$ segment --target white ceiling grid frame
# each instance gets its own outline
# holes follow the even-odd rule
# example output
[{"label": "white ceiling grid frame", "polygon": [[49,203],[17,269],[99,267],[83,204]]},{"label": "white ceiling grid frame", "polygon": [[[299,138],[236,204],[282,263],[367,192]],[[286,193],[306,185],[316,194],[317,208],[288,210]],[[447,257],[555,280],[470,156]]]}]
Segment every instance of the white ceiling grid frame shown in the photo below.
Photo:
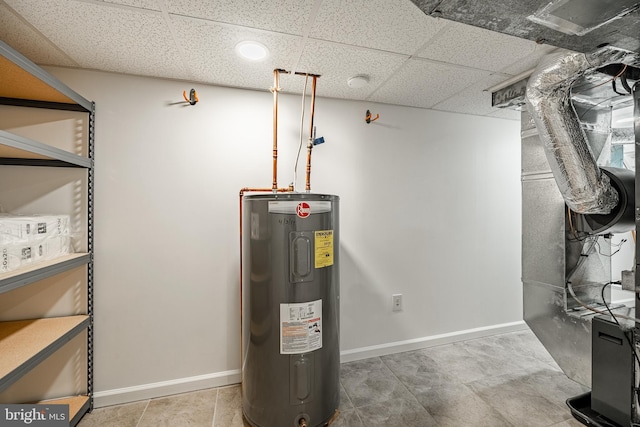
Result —
[{"label": "white ceiling grid frame", "polygon": [[[317,92],[318,96],[363,100],[382,83],[406,60],[407,56],[388,52],[329,42],[310,39],[305,44],[303,55],[300,60],[299,67],[302,71],[321,75],[318,84]],[[347,84],[347,80],[357,74],[367,74],[369,78],[369,84],[359,89],[350,88]],[[291,82],[294,86],[288,85],[292,78],[288,76],[283,82],[283,86],[287,91],[302,92],[304,84],[304,79],[300,79],[296,82]]]},{"label": "white ceiling grid frame", "polygon": [[300,44],[300,48],[295,58],[295,62],[291,64],[290,71],[294,73],[299,72],[309,73],[311,71],[305,70],[301,70],[299,65],[304,52],[305,47],[311,30],[315,24],[320,8],[322,4],[323,0],[314,0],[314,4],[309,17],[307,25],[305,26],[304,31],[302,35],[303,39]]},{"label": "white ceiling grid frame", "polygon": [[417,58],[411,58],[401,69],[378,90],[368,99],[375,102],[390,103],[425,108],[429,108],[458,93],[463,89],[478,81],[482,80],[490,76],[491,72],[464,67]]},{"label": "white ceiling grid frame", "polygon": [[491,113],[486,115],[489,117],[492,117],[513,120],[520,120],[521,116],[521,111],[512,109],[507,109],[501,108],[503,109],[496,109]]},{"label": "white ceiling grid frame", "polygon": [[[399,73],[400,73],[403,68],[409,64],[409,60],[413,58],[413,56],[408,56],[406,60],[395,69],[392,74],[370,93],[366,99],[369,100],[373,99],[377,91],[383,87]],[[439,31],[429,37],[428,40],[423,43],[417,50],[418,53],[423,50],[425,46],[429,44],[432,40],[437,38],[440,33],[446,28],[446,21],[445,25],[440,28]]]},{"label": "white ceiling grid frame", "polygon": [[513,76],[500,73],[495,73],[480,81],[476,82],[464,88],[456,94],[431,107],[436,110],[454,112],[472,115],[488,115],[496,109],[492,105],[492,94],[487,89],[508,79]]},{"label": "white ceiling grid frame", "polygon": [[[193,71],[194,63],[192,65],[193,59],[189,57],[183,45],[179,41],[179,37],[167,10],[167,0],[157,0],[161,8],[161,12],[164,20],[169,30],[174,43],[181,58],[181,63],[184,64],[185,72],[189,72],[189,80],[197,80],[196,75]],[[140,0],[130,0],[137,3]],[[145,3],[153,0],[143,0]]]},{"label": "white ceiling grid frame", "polygon": [[71,67],[78,67],[79,65],[63,51],[21,16],[15,12],[4,1],[0,0],[0,39],[4,41],[29,58],[33,61],[42,64],[53,64]]},{"label": "white ceiling grid frame", "polygon": [[[300,36],[289,35],[224,24],[202,19],[195,19],[171,15],[178,41],[184,50],[194,74],[196,81],[207,82],[215,81],[218,85],[266,90],[272,85],[272,69],[281,67],[292,62],[292,54],[299,51],[299,44],[303,41]],[[233,53],[236,43],[248,39],[258,39],[269,48],[270,54],[264,61],[246,61]]]},{"label": "white ceiling grid frame", "polygon": [[518,60],[524,58],[535,51],[537,46],[535,42],[455,22],[449,22],[447,26],[438,36],[433,38],[432,42],[414,56],[418,57],[490,71],[497,72],[511,65]]},{"label": "white ceiling grid frame", "polygon": [[43,0],[7,0],[8,4],[70,56],[82,67],[132,74],[182,79],[188,78],[180,56],[166,27],[166,23],[160,12],[127,7],[104,7],[107,3],[69,1]]},{"label": "white ceiling grid frame", "polygon": [[541,44],[536,44],[534,51],[524,58],[520,58],[512,64],[506,67],[501,70],[503,73],[517,75],[523,72],[534,69],[542,58],[544,56],[554,52],[567,51],[551,45]]},{"label": "white ceiling grid frame", "polygon": [[[157,3],[164,0],[97,0],[98,1],[104,3],[110,3],[120,5],[128,6],[136,8],[145,9],[156,11],[161,11],[161,5]],[[87,1],[96,2],[96,0],[83,0],[81,1]]]},{"label": "white ceiling grid frame", "polygon": [[398,0],[322,0],[324,1],[309,37],[318,40],[325,40],[409,55],[413,54],[425,41],[437,33],[446,23],[426,15],[410,1]]},{"label": "white ceiling grid frame", "polygon": [[172,14],[186,16],[235,25],[294,35],[302,36],[308,23],[308,19],[314,6],[314,2],[307,0],[274,0],[270,1],[256,0],[214,1],[191,0],[169,0],[168,5],[168,12]]},{"label": "white ceiling grid frame", "polygon": [[[226,86],[266,90],[272,85],[274,68],[321,74],[317,95],[338,98],[363,100],[509,118],[516,117],[483,104],[488,95],[482,92],[485,82],[533,68],[541,57],[556,48],[425,15],[409,0],[27,0],[0,0],[0,36],[40,64],[78,67],[138,75],[177,79]],[[260,41],[270,49],[272,55],[263,62],[248,62],[239,59],[233,50],[239,38]],[[282,75],[283,91],[297,93],[302,90],[304,78]],[[356,74],[368,75],[371,83],[362,89],[350,89],[345,82]],[[452,83],[449,73],[458,76]]]}]

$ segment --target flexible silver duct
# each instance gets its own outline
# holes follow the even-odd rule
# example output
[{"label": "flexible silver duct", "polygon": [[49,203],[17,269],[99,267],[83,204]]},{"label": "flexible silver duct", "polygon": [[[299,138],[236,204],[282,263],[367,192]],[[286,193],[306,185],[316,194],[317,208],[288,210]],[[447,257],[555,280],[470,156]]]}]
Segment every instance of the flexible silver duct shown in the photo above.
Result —
[{"label": "flexible silver duct", "polygon": [[588,72],[606,65],[620,63],[632,65],[640,63],[639,54],[608,47],[592,53],[562,53],[548,56],[538,66],[529,79],[526,92],[526,102],[544,145],[545,153],[560,191],[567,205],[575,212],[585,214],[609,214],[618,204],[618,193],[611,185],[608,177],[602,173],[597,164],[570,98],[573,83]]}]

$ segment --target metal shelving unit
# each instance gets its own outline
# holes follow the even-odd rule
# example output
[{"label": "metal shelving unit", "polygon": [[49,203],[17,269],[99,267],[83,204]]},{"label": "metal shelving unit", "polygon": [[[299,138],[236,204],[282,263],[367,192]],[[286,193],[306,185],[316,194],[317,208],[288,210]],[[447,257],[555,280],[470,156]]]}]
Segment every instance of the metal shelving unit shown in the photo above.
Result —
[{"label": "metal shelving unit", "polygon": [[67,151],[5,131],[0,129],[0,163],[1,167],[20,166],[78,168],[86,170],[87,212],[85,235],[87,252],[69,254],[53,260],[36,264],[0,275],[0,299],[3,294],[73,269],[87,267],[87,314],[16,321],[0,322],[0,392],[6,389],[83,331],[87,332],[87,394],[78,396],[62,396],[58,399],[45,401],[52,404],[70,404],[70,425],[75,426],[86,412],[93,408],[93,215],[94,203],[94,166],[95,104],[81,96],[0,40],[0,105],[82,112],[88,114],[88,132],[86,144],[87,155],[83,156]]}]

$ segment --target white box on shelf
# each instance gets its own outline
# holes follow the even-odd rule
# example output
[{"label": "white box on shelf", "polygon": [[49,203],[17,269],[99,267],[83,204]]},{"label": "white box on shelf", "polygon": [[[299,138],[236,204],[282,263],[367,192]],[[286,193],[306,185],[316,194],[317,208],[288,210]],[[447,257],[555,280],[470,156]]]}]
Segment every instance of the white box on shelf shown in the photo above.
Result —
[{"label": "white box on shelf", "polygon": [[27,265],[33,262],[34,258],[34,254],[33,249],[30,243],[0,245],[0,271],[2,273],[11,271]]},{"label": "white box on shelf", "polygon": [[0,214],[0,273],[12,271],[33,263],[54,259],[63,255],[71,253],[70,220],[69,215],[22,215]]},{"label": "white box on shelf", "polygon": [[22,242],[28,242],[44,238],[56,236],[69,235],[70,231],[70,219],[69,215],[22,215],[0,214],[0,244],[6,244]]},{"label": "white box on shelf", "polygon": [[54,259],[60,256],[70,253],[70,238],[67,234],[63,236],[57,236],[51,237],[37,241],[32,243],[33,259],[36,262]]}]

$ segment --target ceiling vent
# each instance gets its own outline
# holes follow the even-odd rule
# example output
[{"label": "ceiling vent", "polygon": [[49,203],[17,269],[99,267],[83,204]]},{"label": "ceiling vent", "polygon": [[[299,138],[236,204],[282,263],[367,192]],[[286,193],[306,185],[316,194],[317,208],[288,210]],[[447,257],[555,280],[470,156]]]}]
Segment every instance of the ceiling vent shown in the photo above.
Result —
[{"label": "ceiling vent", "polygon": [[639,0],[554,0],[549,3],[532,15],[528,16],[529,20],[566,34],[582,36],[593,30],[630,13],[636,10],[640,5]]}]

